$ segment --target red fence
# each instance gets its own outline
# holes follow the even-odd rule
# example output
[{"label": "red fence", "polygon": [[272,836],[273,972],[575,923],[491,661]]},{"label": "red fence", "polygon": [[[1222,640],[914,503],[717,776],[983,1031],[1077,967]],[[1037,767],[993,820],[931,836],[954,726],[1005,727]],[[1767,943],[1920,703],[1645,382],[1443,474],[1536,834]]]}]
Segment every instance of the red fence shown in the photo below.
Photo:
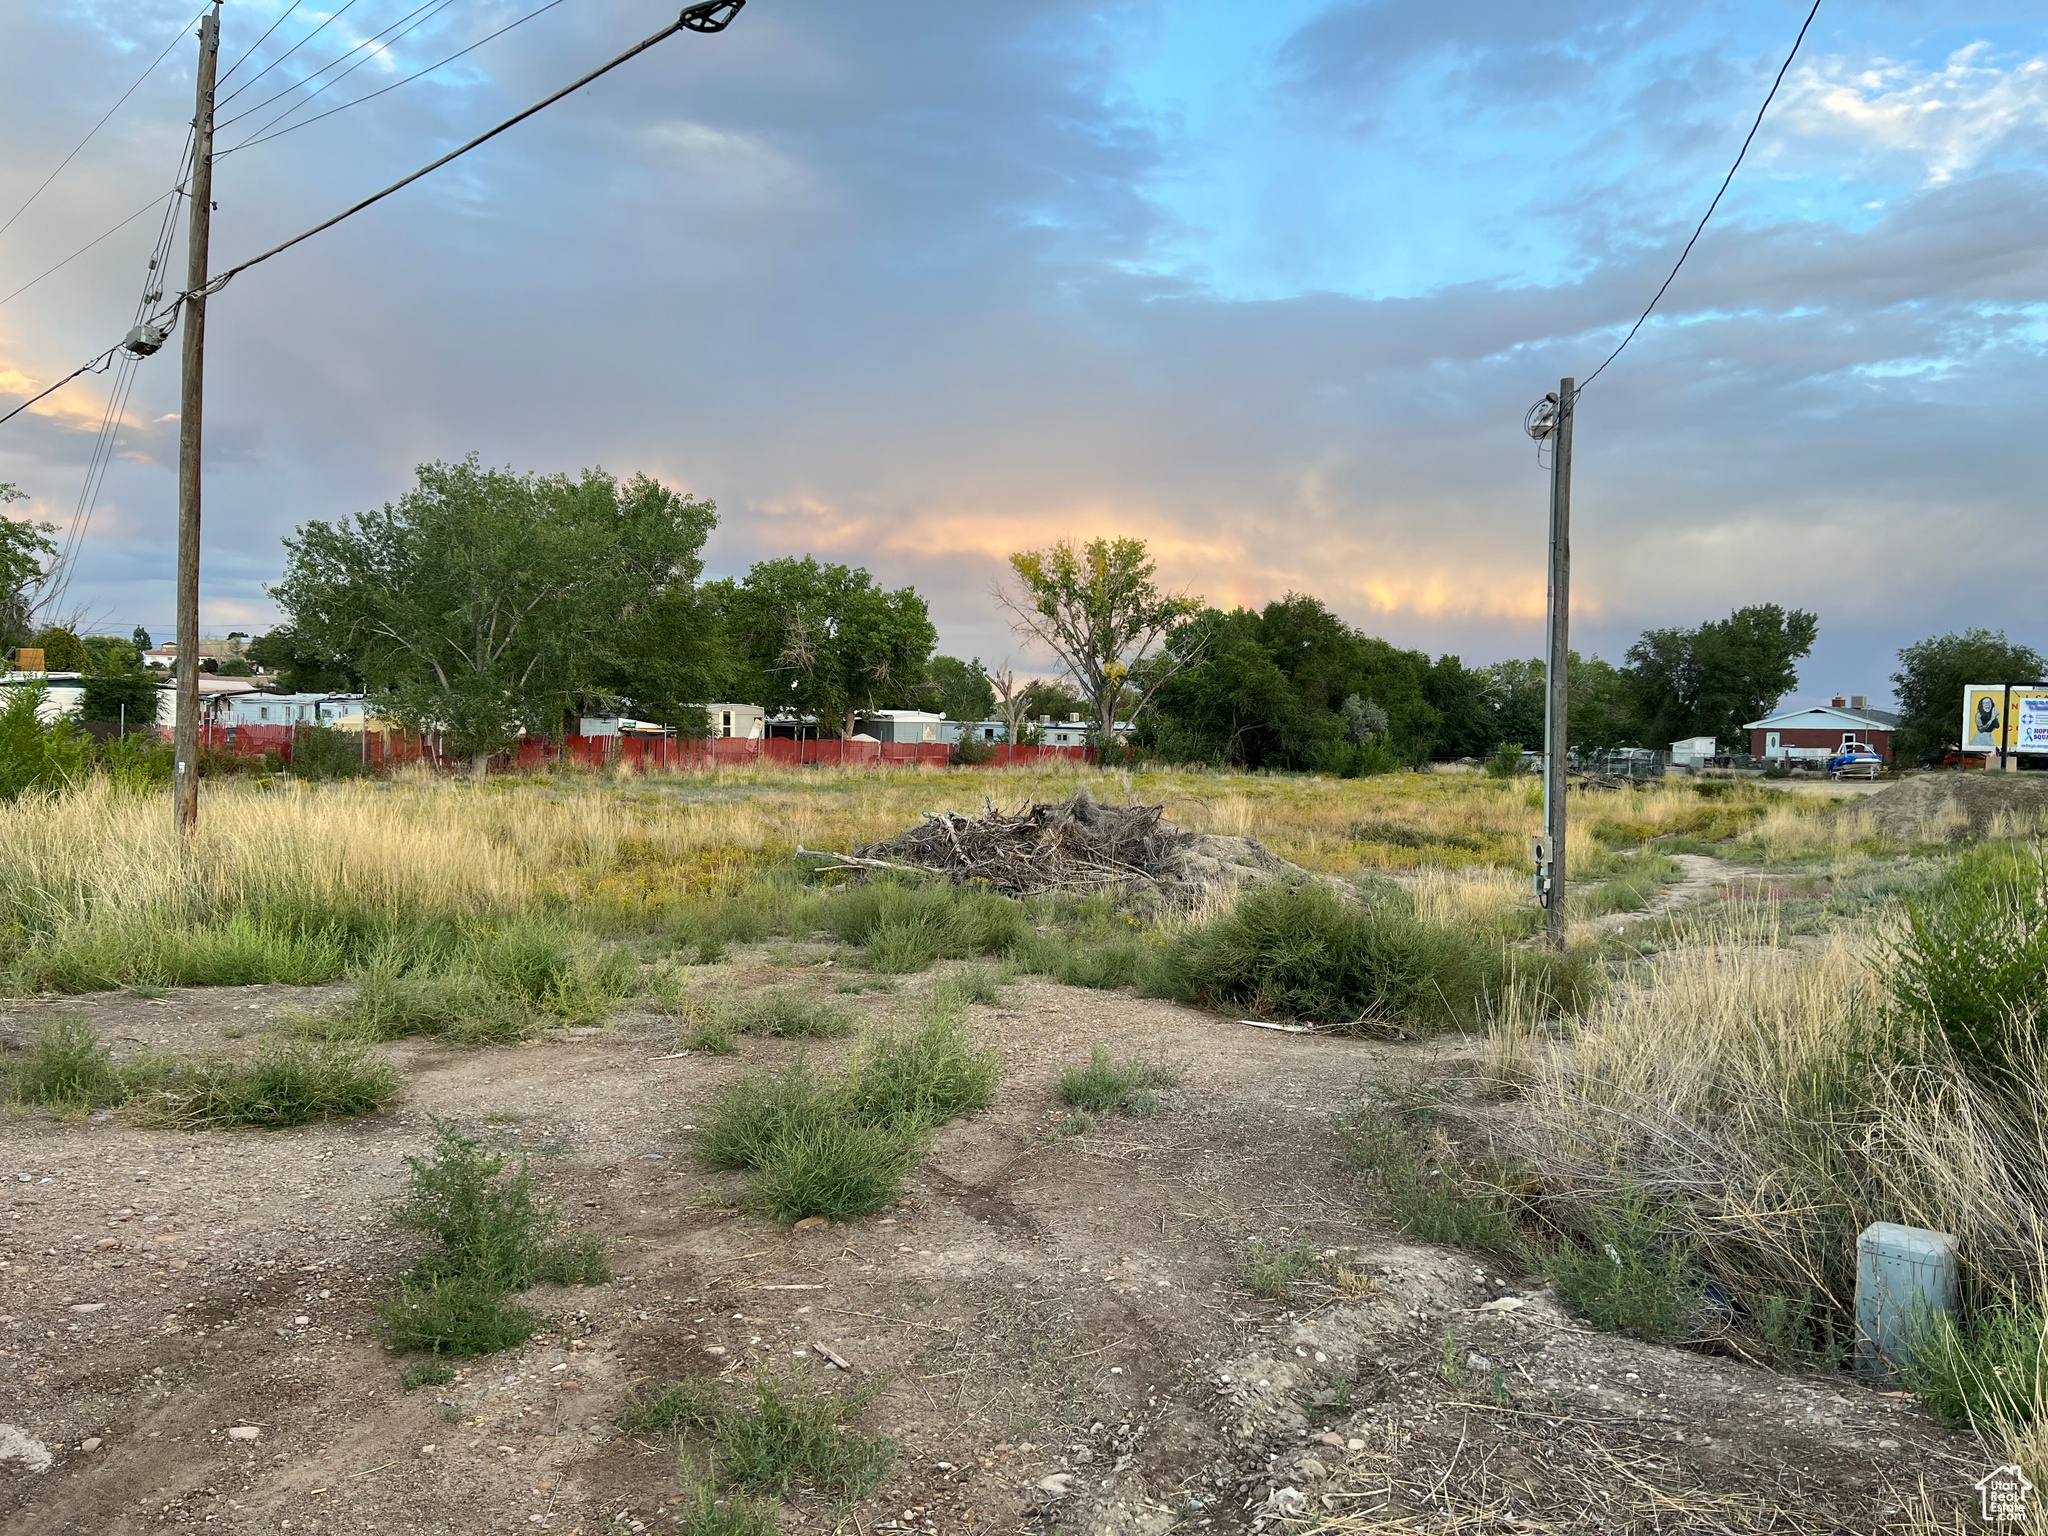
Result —
[{"label": "red fence", "polygon": [[[740,738],[680,739],[641,736],[597,737],[571,735],[561,738],[527,737],[513,750],[490,760],[494,770],[539,771],[560,763],[595,769],[610,767],[636,772],[684,771],[757,765],[869,767],[898,766],[953,766],[954,747],[936,743],[880,743],[834,739]],[[291,725],[208,725],[202,726],[201,748],[253,757],[275,752],[289,763],[295,731]],[[371,732],[358,740],[365,765],[376,768],[423,762],[435,768],[467,768],[466,760],[450,757],[431,741],[407,734]],[[993,745],[993,758],[981,767],[1032,766],[1048,762],[1088,762],[1094,759],[1089,747]]]}]

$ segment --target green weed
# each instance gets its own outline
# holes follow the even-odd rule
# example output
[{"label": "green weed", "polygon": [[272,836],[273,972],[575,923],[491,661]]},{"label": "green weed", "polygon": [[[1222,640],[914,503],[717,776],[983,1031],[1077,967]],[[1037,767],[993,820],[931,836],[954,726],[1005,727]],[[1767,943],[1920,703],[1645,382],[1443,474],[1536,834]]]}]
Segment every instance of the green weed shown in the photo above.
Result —
[{"label": "green weed", "polygon": [[1000,1071],[994,1052],[976,1048],[964,1023],[937,1010],[922,1024],[909,1030],[881,1036],[868,1043],[852,1064],[842,1093],[847,1114],[859,1123],[915,1134],[990,1104]]},{"label": "green weed", "polygon": [[148,1097],[138,1101],[149,1119],[190,1129],[279,1129],[376,1112],[398,1095],[402,1085],[398,1072],[363,1048],[343,1042],[266,1044],[250,1061],[204,1060],[174,1063]]},{"label": "green weed", "polygon": [[848,1422],[883,1384],[841,1397],[820,1392],[800,1378],[784,1379],[764,1373],[743,1389],[738,1402],[727,1402],[708,1383],[678,1382],[627,1415],[623,1425],[634,1432],[694,1432],[708,1439],[715,1477],[721,1486],[783,1495],[800,1486],[844,1501],[863,1497],[877,1486],[894,1460],[894,1442],[885,1436],[862,1436]]},{"label": "green weed", "polygon": [[434,1359],[410,1362],[399,1370],[398,1379],[402,1390],[409,1393],[427,1385],[445,1385],[455,1380],[455,1373],[452,1368]]},{"label": "green weed", "polygon": [[2041,1416],[2048,1401],[2048,1302],[2038,1296],[2016,1298],[1980,1312],[1964,1327],[1948,1316],[1936,1318],[1917,1335],[1904,1376],[1906,1384],[1944,1424],[1989,1432],[2029,1425]]},{"label": "green weed", "polygon": [[1285,1300],[1290,1298],[1315,1261],[1316,1251],[1307,1245],[1299,1243],[1278,1249],[1254,1238],[1249,1245],[1244,1265],[1244,1277],[1247,1284],[1256,1294],[1270,1300]]},{"label": "green weed", "polygon": [[1118,1062],[1102,1043],[1092,1046],[1088,1064],[1065,1067],[1056,1086],[1056,1098],[1063,1104],[1099,1115],[1121,1110],[1133,1113],[1148,1113],[1157,1107],[1157,1097],[1149,1091],[1177,1083],[1180,1073],[1164,1065],[1131,1059]]},{"label": "green weed", "polygon": [[1598,1330],[1628,1333],[1652,1342],[1678,1337],[1691,1326],[1697,1314],[1700,1286],[1692,1267],[1693,1251],[1690,1241],[1670,1227],[1645,1194],[1633,1191],[1594,1209],[1589,1244],[1567,1246],[1554,1252],[1543,1267],[1562,1299]]},{"label": "green weed", "polygon": [[11,1095],[21,1102],[43,1105],[56,1110],[83,1110],[122,1103],[131,1091],[106,1050],[80,1015],[58,1015],[44,1021],[28,1051],[9,1073]]}]

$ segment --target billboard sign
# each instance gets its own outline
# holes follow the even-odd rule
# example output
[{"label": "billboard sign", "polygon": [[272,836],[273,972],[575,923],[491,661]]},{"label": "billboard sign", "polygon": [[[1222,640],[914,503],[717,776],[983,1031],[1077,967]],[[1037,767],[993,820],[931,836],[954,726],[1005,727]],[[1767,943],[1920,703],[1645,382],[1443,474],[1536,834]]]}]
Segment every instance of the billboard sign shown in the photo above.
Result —
[{"label": "billboard sign", "polygon": [[[2005,684],[1970,685],[1965,688],[1962,745],[1968,751],[1994,750],[2007,743],[2014,752],[2048,752],[2048,688],[2039,685],[2013,686],[2009,690],[2011,719],[2006,718],[2008,690]],[[2023,735],[2031,721],[2036,745],[2027,745]],[[2009,727],[2010,735],[2002,741],[2002,731]]]}]

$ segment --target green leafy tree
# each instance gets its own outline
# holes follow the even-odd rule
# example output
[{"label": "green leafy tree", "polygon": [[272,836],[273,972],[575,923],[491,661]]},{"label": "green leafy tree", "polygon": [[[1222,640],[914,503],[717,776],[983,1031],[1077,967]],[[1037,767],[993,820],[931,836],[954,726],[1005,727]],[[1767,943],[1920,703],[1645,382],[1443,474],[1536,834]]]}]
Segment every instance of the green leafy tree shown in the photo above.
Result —
[{"label": "green leafy tree", "polygon": [[996,702],[995,689],[978,658],[965,662],[953,657],[939,655],[931,658],[929,674],[937,708],[947,719],[957,721],[979,721],[991,718]]},{"label": "green leafy tree", "polygon": [[154,649],[154,643],[148,630],[138,624],[134,629],[131,637],[132,643],[138,654]]},{"label": "green leafy tree", "polygon": [[1502,661],[1487,668],[1488,700],[1493,715],[1494,733],[1490,747],[1508,746],[1540,751],[1544,748],[1546,726],[1548,667],[1542,659]]},{"label": "green leafy tree", "polygon": [[1900,669],[1892,678],[1902,720],[1894,745],[1900,758],[1916,757],[1959,744],[1965,688],[1969,685],[2013,682],[2048,683],[2048,661],[2031,647],[2009,641],[2004,631],[1973,629],[1921,640],[1899,651]]},{"label": "green leafy tree", "polygon": [[1613,664],[1597,656],[1585,657],[1574,651],[1570,653],[1567,676],[1568,710],[1568,742],[1571,747],[1597,751],[1633,742],[1642,735],[1632,711],[1627,674]]},{"label": "green leafy tree", "polygon": [[1693,736],[1711,736],[1727,744],[1744,741],[1746,722],[1767,715],[1798,682],[1797,662],[1810,654],[1819,629],[1814,613],[1763,603],[1736,610],[1725,620],[1711,621],[1695,629],[1669,628],[1646,631],[1626,654],[1632,710],[1645,744],[1658,745]]},{"label": "green leafy tree", "polygon": [[257,668],[275,674],[277,686],[289,692],[322,693],[358,692],[363,684],[348,657],[330,659],[300,637],[294,626],[282,623],[249,643],[246,658]]},{"label": "green leafy tree", "polygon": [[343,665],[386,694],[379,710],[409,730],[441,732],[480,776],[490,754],[511,746],[522,732],[551,728],[569,702],[588,693],[620,662],[619,637],[631,634],[665,592],[694,579],[714,510],[640,475],[622,483],[597,468],[574,479],[483,468],[473,454],[462,462],[421,465],[416,487],[394,504],[334,523],[309,522],[288,540],[285,576],[272,590],[294,633],[293,644],[330,665]]},{"label": "green leafy tree", "polygon": [[758,562],[743,579],[706,583],[705,601],[717,615],[728,649],[726,692],[735,699],[818,719],[821,729],[842,736],[851,734],[854,715],[863,710],[906,707],[927,688],[927,668],[937,636],[924,601],[911,587],[883,590],[866,570],[821,562],[810,556]]},{"label": "green leafy tree", "polygon": [[90,663],[83,670],[93,674],[112,674],[138,669],[141,665],[140,653],[128,640],[111,636],[84,636],[82,642]]},{"label": "green leafy tree", "polygon": [[66,628],[53,626],[40,631],[30,644],[42,649],[45,655],[44,666],[48,672],[86,673],[93,669],[91,655],[78,635]]},{"label": "green leafy tree", "polygon": [[1012,554],[1009,563],[1018,588],[999,587],[995,595],[1012,616],[1013,630],[1051,652],[1066,670],[1086,703],[1099,740],[1109,742],[1121,714],[1135,722],[1174,673],[1195,661],[1198,651],[1168,648],[1167,636],[1201,607],[1197,599],[1161,592],[1155,582],[1156,568],[1142,539],[1093,539],[1081,548],[1064,539],[1046,549]]},{"label": "green leafy tree", "polygon": [[130,729],[153,727],[159,718],[159,677],[140,670],[97,672],[83,679],[77,715],[81,721],[110,723],[124,721]]},{"label": "green leafy tree", "polygon": [[[52,524],[30,522],[0,514],[0,647],[12,648],[27,643],[35,591],[58,552],[49,535],[57,531]],[[11,483],[0,482],[0,506],[27,498]]]}]

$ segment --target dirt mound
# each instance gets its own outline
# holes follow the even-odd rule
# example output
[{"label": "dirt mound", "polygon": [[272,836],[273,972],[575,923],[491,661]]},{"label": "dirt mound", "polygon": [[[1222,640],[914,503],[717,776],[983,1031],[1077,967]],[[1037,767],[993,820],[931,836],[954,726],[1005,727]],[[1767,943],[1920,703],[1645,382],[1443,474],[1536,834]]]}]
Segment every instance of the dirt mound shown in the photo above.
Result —
[{"label": "dirt mound", "polygon": [[856,858],[869,866],[915,868],[1016,895],[1102,891],[1122,898],[1155,898],[1178,907],[1191,907],[1212,892],[1234,890],[1260,878],[1312,878],[1253,839],[1192,832],[1163,819],[1163,805],[1110,805],[1094,800],[1085,789],[1071,799],[1047,804],[1029,803],[1013,814],[986,802],[982,814],[969,817],[952,810],[925,813],[921,822],[892,838],[857,849]]},{"label": "dirt mound", "polygon": [[2014,775],[1978,771],[1928,774],[1909,778],[1834,810],[1832,816],[1869,815],[1879,833],[1904,842],[1959,841],[1967,837],[2019,835],[2048,823],[2048,776]]}]

